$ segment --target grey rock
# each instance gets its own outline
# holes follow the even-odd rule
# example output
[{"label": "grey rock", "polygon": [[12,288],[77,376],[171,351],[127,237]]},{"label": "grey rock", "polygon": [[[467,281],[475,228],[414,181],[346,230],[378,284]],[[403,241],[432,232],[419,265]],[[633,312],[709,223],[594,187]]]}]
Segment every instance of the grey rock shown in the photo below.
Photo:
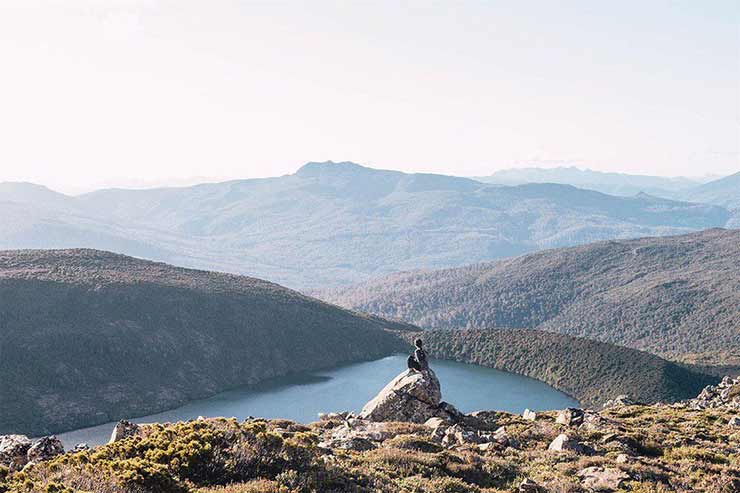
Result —
[{"label": "grey rock", "polygon": [[562,424],[568,426],[577,426],[582,424],[584,420],[584,410],[577,408],[568,408],[558,412],[556,419],[556,423]]},{"label": "grey rock", "polygon": [[125,420],[120,420],[115,426],[110,437],[109,444],[126,438],[138,434],[140,429],[139,425],[130,422]]},{"label": "grey rock", "polygon": [[85,451],[90,449],[90,448],[87,443],[78,443],[73,447],[72,452],[80,452]]},{"label": "grey rock", "polygon": [[23,435],[2,435],[0,438],[0,465],[6,466],[12,471],[16,471],[22,469],[24,465],[28,462],[27,453],[33,442],[27,437]]},{"label": "grey rock", "polygon": [[565,434],[560,434],[549,444],[548,450],[558,452],[563,452],[570,451],[578,453],[582,453],[584,449],[583,445],[573,438]]},{"label": "grey rock", "polygon": [[633,399],[626,395],[619,395],[613,399],[609,400],[602,405],[604,409],[615,407],[621,407],[642,404],[637,401]]},{"label": "grey rock", "polygon": [[37,441],[28,449],[27,454],[28,461],[36,463],[50,459],[58,455],[64,454],[64,447],[60,440],[55,436],[49,436],[41,438]]},{"label": "grey rock", "polygon": [[624,482],[630,479],[629,475],[620,469],[592,466],[579,471],[577,475],[580,478],[582,486],[592,491],[613,491],[621,488]]},{"label": "grey rock", "polygon": [[528,421],[535,421],[537,418],[537,413],[528,409],[525,409],[523,413],[523,419],[524,419]]},{"label": "grey rock", "polygon": [[529,478],[525,478],[519,485],[518,490],[519,493],[543,493],[545,490],[536,482]]}]

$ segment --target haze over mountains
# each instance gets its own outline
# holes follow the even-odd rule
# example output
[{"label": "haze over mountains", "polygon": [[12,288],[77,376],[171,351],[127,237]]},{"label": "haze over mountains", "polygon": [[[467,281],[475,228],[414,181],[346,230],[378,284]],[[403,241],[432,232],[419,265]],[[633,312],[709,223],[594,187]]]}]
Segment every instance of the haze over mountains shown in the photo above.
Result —
[{"label": "haze over mountains", "polygon": [[488,329],[500,327],[538,329],[583,337],[649,351],[664,356],[691,359],[701,356],[716,363],[740,360],[740,230],[709,230],[680,236],[600,242],[583,246],[545,251],[500,261],[444,270],[407,272],[320,294],[321,298],[346,307],[413,323],[428,329]]},{"label": "haze over mountains", "polygon": [[487,176],[474,177],[481,182],[505,185],[519,185],[529,183],[555,183],[572,185],[581,188],[594,190],[609,194],[623,196],[630,196],[640,193],[646,193],[663,197],[675,198],[677,193],[691,189],[712,180],[711,178],[705,180],[698,178],[652,176],[597,171],[572,167],[540,168],[528,167],[530,168],[516,168],[501,170]]},{"label": "haze over mountains", "polygon": [[5,217],[0,227],[0,248],[98,248],[181,265],[257,276],[298,288],[319,288],[353,283],[401,270],[458,266],[548,248],[581,244],[605,239],[677,234],[729,224],[733,215],[723,206],[685,203],[641,194],[622,198],[560,184],[490,185],[470,179],[442,175],[412,174],[367,168],[354,163],[309,163],[292,175],[263,179],[241,180],[179,188],[140,190],[107,189],[72,198],[33,184],[0,183],[0,201]]}]

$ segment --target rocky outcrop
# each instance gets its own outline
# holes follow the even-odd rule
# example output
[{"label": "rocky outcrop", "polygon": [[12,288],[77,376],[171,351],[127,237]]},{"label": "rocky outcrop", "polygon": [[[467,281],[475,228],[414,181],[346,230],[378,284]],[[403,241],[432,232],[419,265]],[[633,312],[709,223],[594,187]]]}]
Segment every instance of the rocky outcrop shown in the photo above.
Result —
[{"label": "rocky outcrop", "polygon": [[732,378],[726,375],[719,384],[705,387],[697,397],[688,401],[689,406],[695,409],[718,408],[727,408],[736,410],[740,410],[740,377]]},{"label": "rocky outcrop", "polygon": [[40,439],[36,442],[28,449],[27,456],[28,461],[35,463],[50,459],[56,456],[64,453],[64,447],[61,441],[55,436],[48,436]]},{"label": "rocky outcrop", "polygon": [[409,369],[401,373],[391,381],[370,401],[363,408],[359,417],[371,421],[401,421],[417,423],[423,423],[433,417],[439,417],[448,421],[455,422],[462,418],[462,414],[450,404],[441,401],[441,390],[439,381],[432,369],[418,371]]}]

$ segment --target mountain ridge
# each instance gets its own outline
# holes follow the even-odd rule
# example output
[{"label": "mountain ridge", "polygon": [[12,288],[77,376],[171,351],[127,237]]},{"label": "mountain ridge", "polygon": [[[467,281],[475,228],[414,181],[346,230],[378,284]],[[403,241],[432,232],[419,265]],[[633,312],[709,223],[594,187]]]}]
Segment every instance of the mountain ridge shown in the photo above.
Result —
[{"label": "mountain ridge", "polygon": [[145,190],[108,189],[72,197],[56,194],[53,201],[33,200],[22,203],[12,202],[14,195],[0,191],[0,201],[6,201],[5,221],[0,226],[0,248],[99,248],[194,268],[232,272],[270,279],[299,289],[348,284],[396,271],[417,268],[443,268],[516,255],[545,248],[586,243],[602,239],[677,234],[726,224],[731,214],[722,207],[644,197],[616,197],[566,185],[533,184],[510,187],[483,184],[467,178],[378,170],[347,162],[308,163],[296,173],[277,177]]}]

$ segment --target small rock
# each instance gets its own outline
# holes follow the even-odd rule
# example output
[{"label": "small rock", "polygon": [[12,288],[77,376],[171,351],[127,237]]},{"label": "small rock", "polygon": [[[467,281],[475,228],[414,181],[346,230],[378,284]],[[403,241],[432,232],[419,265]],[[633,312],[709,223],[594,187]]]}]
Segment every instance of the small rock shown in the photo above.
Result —
[{"label": "small rock", "polygon": [[510,440],[507,432],[504,427],[500,427],[494,432],[493,437],[494,441],[499,444],[504,446],[508,445]]},{"label": "small rock", "polygon": [[637,405],[641,403],[633,399],[626,395],[620,395],[610,400],[603,404],[603,408],[621,407],[626,406]]},{"label": "small rock", "polygon": [[445,420],[439,417],[433,417],[425,421],[424,425],[429,428],[431,429],[435,429],[441,426],[445,426],[447,423]]},{"label": "small rock", "polygon": [[113,429],[109,443],[112,443],[126,438],[134,435],[138,434],[140,428],[137,424],[124,420],[120,420]]},{"label": "small rock", "polygon": [[630,479],[629,475],[619,469],[613,468],[608,468],[593,466],[581,470],[577,475],[581,480],[581,484],[586,488],[595,491],[612,491],[621,488],[624,482]]},{"label": "small rock", "polygon": [[494,443],[490,442],[485,442],[487,443],[478,444],[477,446],[480,451],[485,452],[490,451],[488,450],[493,450],[496,446]]},{"label": "small rock", "polygon": [[582,424],[584,419],[584,412],[582,409],[574,408],[569,408],[559,411],[556,419],[556,423],[562,424],[568,426],[576,426]]},{"label": "small rock", "polygon": [[583,446],[576,440],[572,438],[565,434],[560,434],[552,441],[547,450],[559,452],[566,451],[572,451],[578,453],[583,452]]},{"label": "small rock", "polygon": [[519,484],[518,491],[520,493],[541,493],[545,490],[537,483],[530,478],[526,478]]},{"label": "small rock", "polygon": [[740,416],[734,416],[728,421],[728,425],[732,427],[740,427]]},{"label": "small rock", "polygon": [[35,463],[47,460],[64,453],[64,448],[60,440],[55,436],[49,436],[41,438],[37,441],[28,449],[27,454],[28,461],[34,462]]},{"label": "small rock", "polygon": [[495,411],[476,411],[466,415],[463,420],[466,425],[480,430],[491,431],[495,430],[499,427],[498,423],[499,413]]},{"label": "small rock", "polygon": [[618,454],[615,460],[616,463],[620,464],[624,464],[629,462],[630,460],[630,456],[626,454],[622,453]]},{"label": "small rock", "polygon": [[537,413],[526,408],[524,412],[523,412],[523,419],[530,421],[535,421],[537,417]]},{"label": "small rock", "polygon": [[377,447],[372,441],[366,438],[358,437],[351,437],[343,439],[335,439],[319,443],[317,447],[330,449],[331,448],[348,450],[359,451],[365,451],[373,449]]},{"label": "small rock", "polygon": [[78,443],[73,447],[72,452],[80,452],[85,451],[90,449],[90,448],[87,443]]}]

